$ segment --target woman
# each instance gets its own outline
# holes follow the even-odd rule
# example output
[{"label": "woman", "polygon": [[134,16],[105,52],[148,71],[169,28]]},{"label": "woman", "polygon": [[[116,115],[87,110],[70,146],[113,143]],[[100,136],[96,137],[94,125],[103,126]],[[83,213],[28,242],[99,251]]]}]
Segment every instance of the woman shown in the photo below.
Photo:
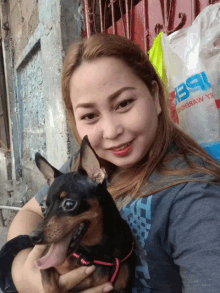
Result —
[{"label": "woman", "polygon": [[[220,165],[202,149],[193,139],[183,132],[171,121],[164,96],[163,87],[153,67],[144,52],[134,43],[122,37],[105,34],[97,34],[88,39],[73,45],[69,50],[65,59],[62,80],[63,96],[74,135],[78,143],[87,134],[91,144],[108,169],[110,185],[108,189],[117,203],[122,215],[130,225],[137,243],[138,262],[136,268],[136,278],[133,292],[217,292],[220,285],[220,261],[219,255],[220,226],[219,181]],[[15,257],[12,268],[12,277],[19,292],[43,292],[40,274],[33,262],[42,255],[46,246],[23,250]],[[41,219],[42,214],[38,205],[47,193],[47,186],[30,200],[15,217],[8,234],[8,240],[18,235],[30,233]],[[59,283],[65,293],[86,277],[86,269],[90,271],[95,269],[92,265],[89,269],[82,267],[60,277]],[[109,292],[112,287],[110,283],[83,291],[84,293]],[[67,162],[62,170],[69,173],[72,162]],[[74,171],[77,167],[78,161],[76,155]]]}]

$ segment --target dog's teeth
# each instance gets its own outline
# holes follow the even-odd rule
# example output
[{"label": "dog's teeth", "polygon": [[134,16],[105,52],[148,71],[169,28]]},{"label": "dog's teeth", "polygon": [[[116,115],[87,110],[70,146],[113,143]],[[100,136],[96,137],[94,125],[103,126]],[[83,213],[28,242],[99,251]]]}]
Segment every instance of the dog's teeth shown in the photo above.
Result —
[{"label": "dog's teeth", "polygon": [[82,223],[80,223],[77,233],[78,234],[81,232],[84,227],[84,224]]},{"label": "dog's teeth", "polygon": [[[85,223],[80,223],[79,226],[78,230],[76,231],[74,236],[73,237],[73,241],[75,241],[78,236],[79,236],[83,229],[85,225],[83,224]],[[70,246],[72,247],[74,244],[73,242]]]},{"label": "dog's teeth", "polygon": [[84,225],[83,223],[80,223],[79,228],[82,229],[83,229]]}]

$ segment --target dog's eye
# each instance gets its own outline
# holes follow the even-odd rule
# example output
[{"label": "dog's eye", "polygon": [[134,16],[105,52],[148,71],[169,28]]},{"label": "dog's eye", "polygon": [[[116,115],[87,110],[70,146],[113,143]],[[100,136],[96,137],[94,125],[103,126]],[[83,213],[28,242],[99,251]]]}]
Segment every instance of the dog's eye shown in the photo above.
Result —
[{"label": "dog's eye", "polygon": [[64,201],[62,205],[64,209],[64,210],[69,211],[70,211],[74,210],[77,205],[77,202],[73,200],[68,199]]},{"label": "dog's eye", "polygon": [[45,199],[40,205],[41,207],[42,213],[44,217],[46,216],[48,207],[47,206]]}]

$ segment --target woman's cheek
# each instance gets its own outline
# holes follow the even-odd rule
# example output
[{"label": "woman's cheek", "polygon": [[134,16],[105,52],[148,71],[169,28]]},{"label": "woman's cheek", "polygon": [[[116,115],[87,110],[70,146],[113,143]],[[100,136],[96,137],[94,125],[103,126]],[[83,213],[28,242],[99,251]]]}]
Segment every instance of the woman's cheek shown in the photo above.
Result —
[{"label": "woman's cheek", "polygon": [[87,129],[86,128],[81,121],[77,120],[76,121],[76,127],[79,135],[82,140],[83,138],[87,133]]},{"label": "woman's cheek", "polygon": [[95,127],[89,127],[78,122],[78,124],[76,121],[76,127],[79,135],[82,140],[83,138],[83,137],[87,135],[90,143],[93,148],[97,153],[98,154],[100,152],[99,147],[101,139],[98,129]]}]

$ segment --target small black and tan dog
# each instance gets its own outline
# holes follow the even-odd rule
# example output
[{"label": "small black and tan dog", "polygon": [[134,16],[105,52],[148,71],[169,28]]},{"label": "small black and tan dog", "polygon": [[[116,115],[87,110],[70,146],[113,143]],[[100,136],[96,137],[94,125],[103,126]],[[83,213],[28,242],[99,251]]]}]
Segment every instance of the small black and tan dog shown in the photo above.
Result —
[{"label": "small black and tan dog", "polygon": [[68,292],[79,292],[86,289],[100,285],[108,281],[112,282],[114,288],[111,292],[132,292],[132,286],[134,281],[136,258],[135,254],[133,250],[134,240],[130,229],[127,223],[122,219],[118,210],[111,196],[106,188],[106,173],[104,168],[100,165],[100,161],[90,144],[87,136],[83,139],[80,151],[80,161],[78,171],[64,174],[59,171],[52,166],[37,152],[35,159],[37,166],[51,185],[46,199],[41,206],[44,217],[43,221],[39,225],[30,235],[31,241],[35,244],[48,244],[48,248],[43,257],[39,259],[35,263],[41,271],[44,290],[47,293],[59,293],[58,277],[82,265],[95,265],[96,269],[93,274],[89,276],[73,289]]}]

